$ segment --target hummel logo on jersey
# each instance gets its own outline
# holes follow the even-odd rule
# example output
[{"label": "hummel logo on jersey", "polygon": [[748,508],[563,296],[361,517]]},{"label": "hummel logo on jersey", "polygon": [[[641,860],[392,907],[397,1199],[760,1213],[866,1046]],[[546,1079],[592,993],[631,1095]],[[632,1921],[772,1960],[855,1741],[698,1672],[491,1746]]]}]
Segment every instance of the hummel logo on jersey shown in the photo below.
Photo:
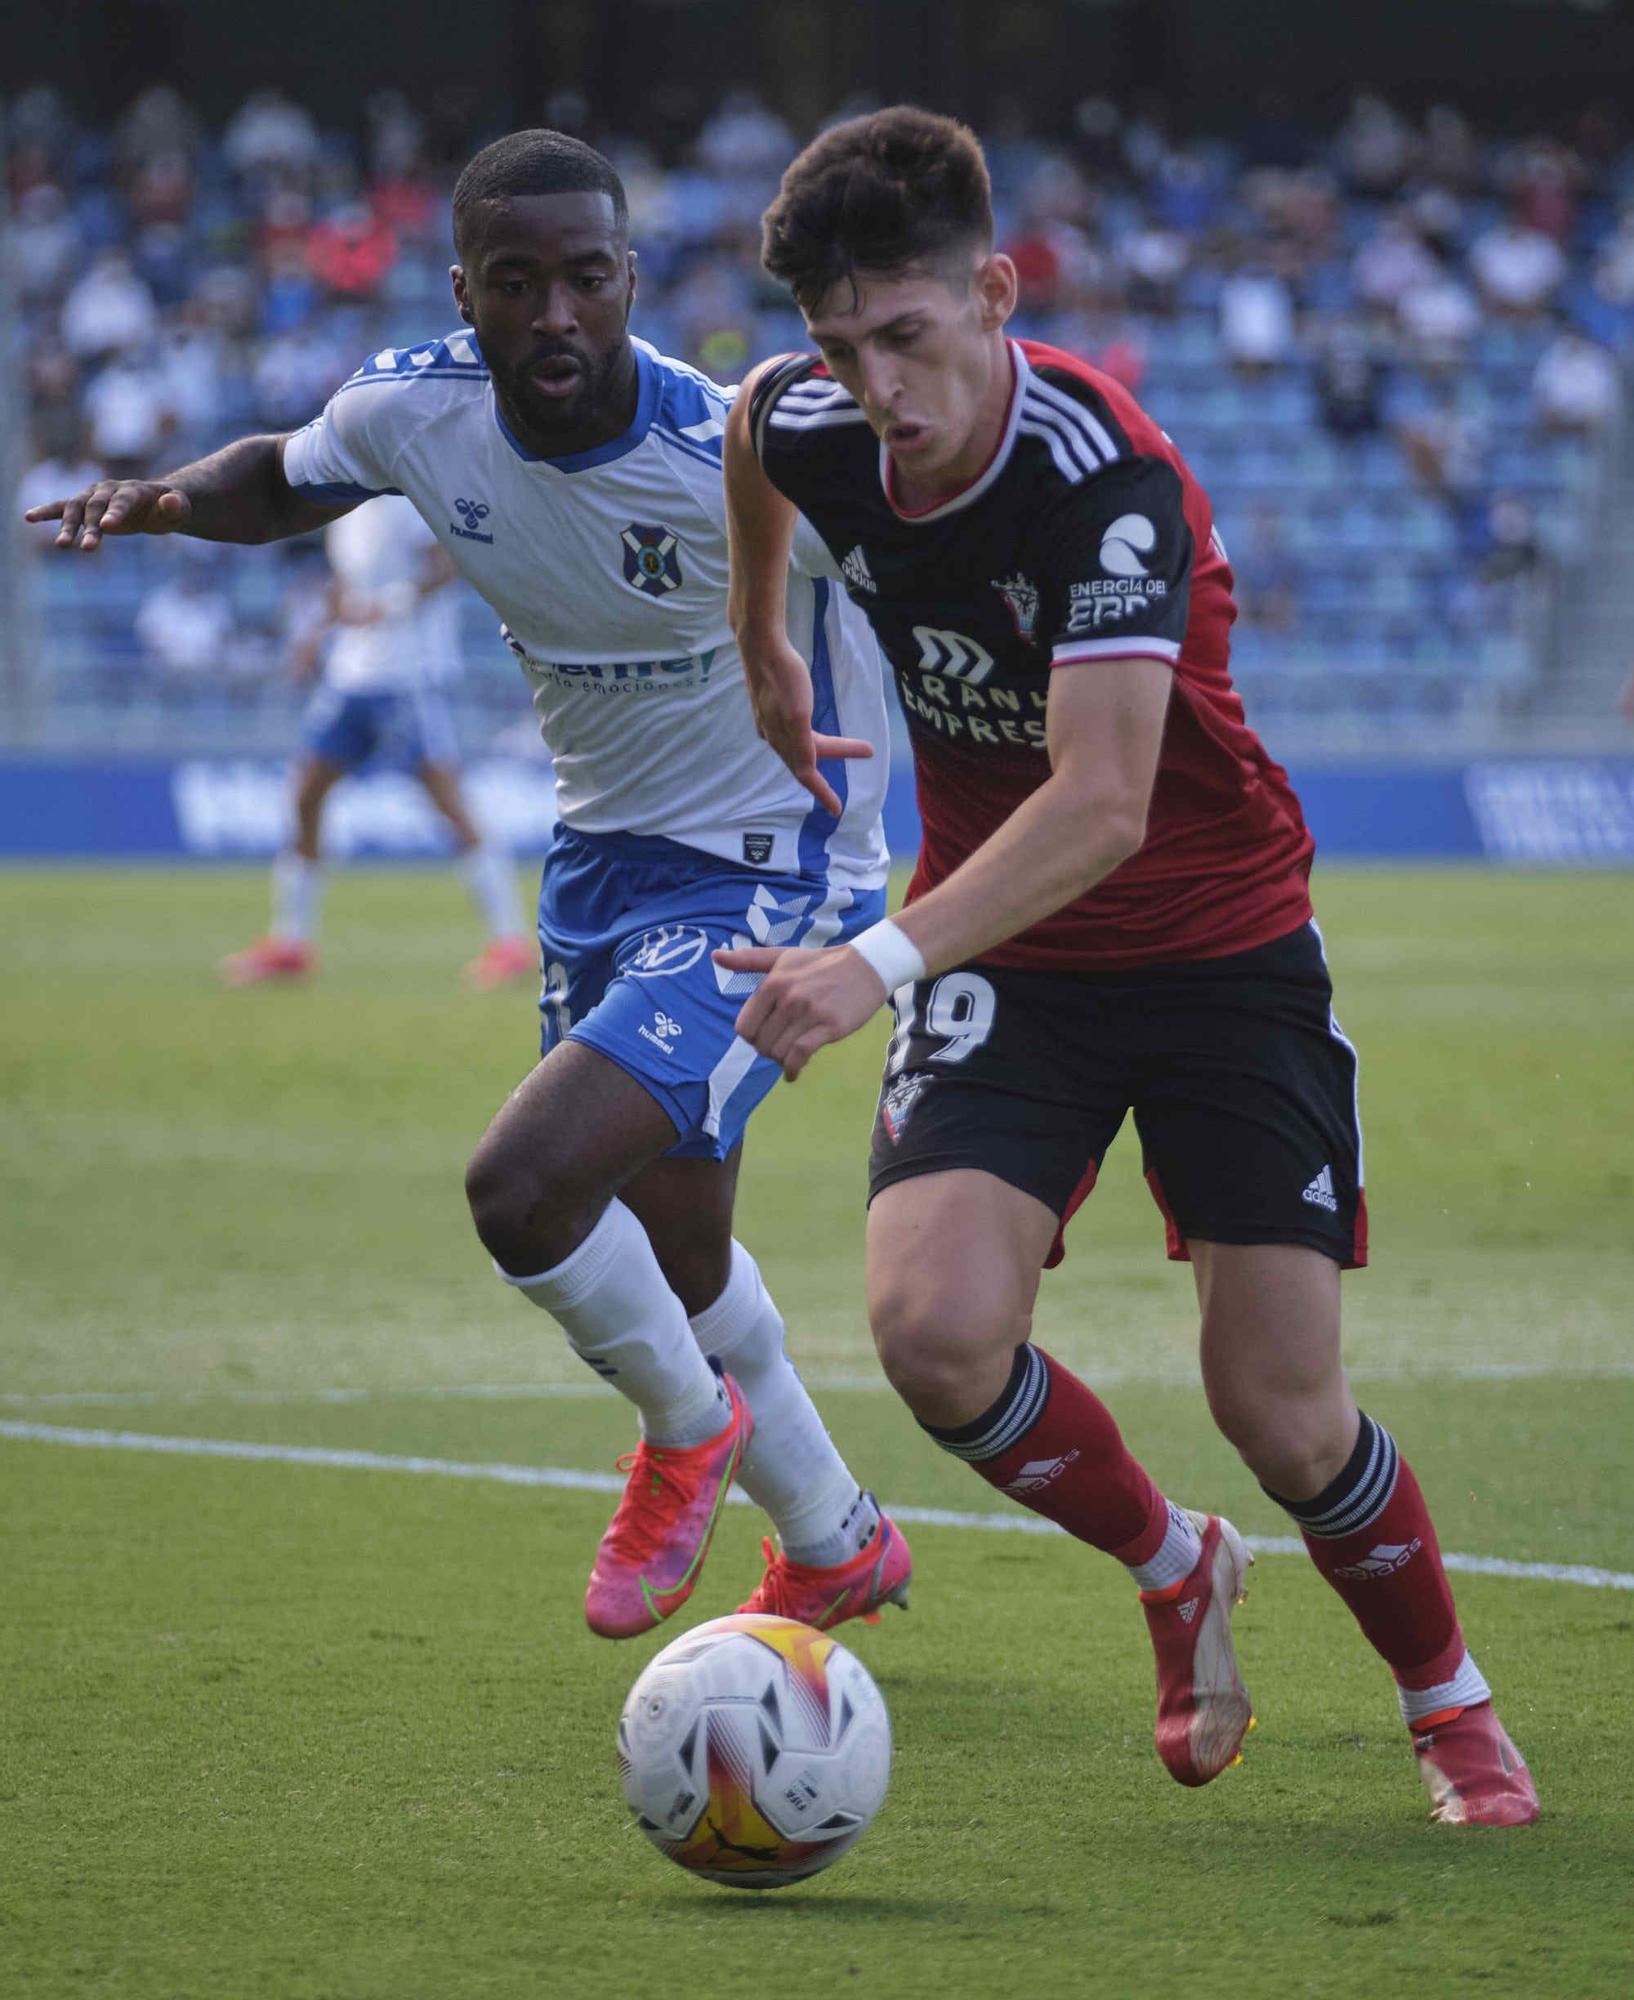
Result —
[{"label": "hummel logo on jersey", "polygon": [[1306,1203],[1321,1207],[1330,1212],[1336,1212],[1338,1206],[1330,1166],[1324,1165],[1320,1172],[1303,1191],[1302,1198]]},{"label": "hummel logo on jersey", "polygon": [[673,1042],[683,1033],[681,1025],[662,1011],[657,1011],[651,1028],[643,1024],[637,1028],[638,1035],[660,1049],[666,1055],[674,1053]]},{"label": "hummel logo on jersey", "polygon": [[1014,623],[1018,638],[1030,643],[1034,636],[1040,601],[1039,588],[1020,572],[1006,580],[992,579],[992,586],[1001,596]]},{"label": "hummel logo on jersey", "polygon": [[680,587],[682,576],[677,552],[677,536],[665,526],[632,523],[622,531],[623,573],[626,581],[649,596],[662,597]]},{"label": "hummel logo on jersey", "polygon": [[493,544],[494,534],[482,531],[481,524],[491,513],[490,505],[458,496],[452,504],[465,525],[459,525],[450,521],[450,532],[459,537],[487,544]]},{"label": "hummel logo on jersey", "polygon": [[844,558],[841,565],[842,576],[853,589],[868,594],[877,594],[877,582],[872,576],[863,547],[858,543]]},{"label": "hummel logo on jersey", "polygon": [[1049,1485],[1073,1462],[1080,1457],[1079,1449],[1075,1448],[1065,1454],[1054,1458],[1026,1462],[1019,1470],[1014,1479],[1006,1483],[1003,1490],[1018,1498],[1041,1490]]},{"label": "hummel logo on jersey", "polygon": [[1421,1540],[1415,1537],[1409,1544],[1401,1545],[1377,1544],[1362,1561],[1334,1569],[1332,1575],[1359,1580],[1376,1580],[1393,1574],[1402,1569],[1422,1548]]},{"label": "hummel logo on jersey", "polygon": [[1201,1602],[1200,1598],[1192,1598],[1180,1603],[1177,1607],[1178,1613],[1183,1623],[1189,1626],[1196,1618]]},{"label": "hummel logo on jersey", "polygon": [[960,633],[921,625],[913,627],[913,636],[919,643],[921,650],[918,664],[921,670],[979,686],[991,673],[995,663],[992,655],[979,642]]}]

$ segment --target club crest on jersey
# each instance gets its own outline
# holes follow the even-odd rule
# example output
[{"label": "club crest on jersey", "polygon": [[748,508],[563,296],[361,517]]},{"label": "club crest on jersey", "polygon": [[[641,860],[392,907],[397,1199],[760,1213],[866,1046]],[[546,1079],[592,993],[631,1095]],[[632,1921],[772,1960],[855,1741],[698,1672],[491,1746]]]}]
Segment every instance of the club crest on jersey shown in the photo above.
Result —
[{"label": "club crest on jersey", "polygon": [[623,556],[623,574],[626,581],[649,596],[660,598],[680,587],[682,578],[677,552],[677,536],[665,526],[632,523],[622,532]]},{"label": "club crest on jersey", "polygon": [[671,976],[688,971],[701,960],[709,944],[707,933],[694,925],[679,924],[652,929],[644,933],[633,956],[621,970],[628,976],[643,979]]},{"label": "club crest on jersey", "polygon": [[494,538],[492,533],[483,531],[482,524],[490,515],[491,509],[487,503],[458,496],[453,503],[455,511],[460,515],[463,526],[450,521],[450,531],[458,537],[492,545]]},{"label": "club crest on jersey", "polygon": [[881,1106],[881,1118],[893,1146],[899,1143],[909,1117],[930,1079],[922,1074],[912,1073],[894,1082],[883,1098]]},{"label": "club crest on jersey", "polygon": [[1040,598],[1038,587],[1018,571],[1014,576],[1006,580],[992,579],[992,586],[1002,598],[1011,616],[1018,638],[1029,643],[1033,640],[1039,609]]}]

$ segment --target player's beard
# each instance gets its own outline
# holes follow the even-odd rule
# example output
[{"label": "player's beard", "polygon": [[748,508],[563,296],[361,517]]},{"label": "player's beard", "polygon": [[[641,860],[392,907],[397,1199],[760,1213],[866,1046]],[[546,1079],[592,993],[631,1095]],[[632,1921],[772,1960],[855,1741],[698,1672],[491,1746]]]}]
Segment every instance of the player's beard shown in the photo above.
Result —
[{"label": "player's beard", "polygon": [[[495,378],[503,402],[525,431],[545,440],[594,428],[597,416],[613,404],[625,345],[621,341],[600,352],[564,348],[536,352]],[[557,398],[543,395],[530,378],[530,372],[546,360],[570,358],[581,370],[573,392]]]}]

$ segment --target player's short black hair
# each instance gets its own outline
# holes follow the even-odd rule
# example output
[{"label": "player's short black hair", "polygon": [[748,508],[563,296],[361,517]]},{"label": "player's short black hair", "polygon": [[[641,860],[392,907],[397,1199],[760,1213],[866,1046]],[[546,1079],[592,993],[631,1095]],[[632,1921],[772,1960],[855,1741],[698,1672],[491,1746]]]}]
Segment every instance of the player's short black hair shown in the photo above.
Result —
[{"label": "player's short black hair", "polygon": [[481,149],[461,171],[453,196],[453,229],[456,246],[465,240],[478,208],[484,203],[499,203],[514,197],[573,192],[604,192],[612,200],[616,225],[621,233],[627,228],[628,208],[625,190],[616,169],[599,151],[577,138],[542,127],[514,132]]},{"label": "player's short black hair", "polygon": [[763,217],[762,261],[768,273],[789,287],[798,304],[810,311],[835,283],[862,271],[892,273],[970,253],[987,254],[994,240],[991,186],[980,144],[968,128],[953,119],[909,106],[896,106],[835,126],[815,139],[785,171],[778,196]]}]

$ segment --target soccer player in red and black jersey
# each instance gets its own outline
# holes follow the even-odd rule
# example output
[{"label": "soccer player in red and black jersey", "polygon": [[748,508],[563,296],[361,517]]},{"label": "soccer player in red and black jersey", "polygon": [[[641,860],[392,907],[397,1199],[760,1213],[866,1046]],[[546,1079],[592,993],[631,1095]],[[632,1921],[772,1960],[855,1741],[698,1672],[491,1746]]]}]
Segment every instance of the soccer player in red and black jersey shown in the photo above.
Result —
[{"label": "soccer player in red and black jersey", "polygon": [[931,1436],[997,1487],[1128,1566],[1140,1590],[1157,1658],[1159,1755],[1181,1783],[1204,1784],[1234,1759],[1251,1719],[1229,1629],[1249,1554],[1230,1522],[1175,1506],[1158,1491],[1092,1390],[1028,1340],[1039,1275],[1130,1110],[1173,1256],[1191,1260],[1201,1305],[1201,1368],[1213,1416],[1254,1474],[1299,1524],[1313,1559],[1389,1666],[1440,1821],[1513,1825],[1536,1817],[1536,1794],[1464,1643],[1425,1499],[1389,1433],[1354,1404],[1340,1359],[1340,1271],[1366,1256],[1355,1051],[1339,1031],[1307,886],[1313,846],[1287,778],[1248,726],[1227,669],[1232,577],[1204,495],[1173,443],[1120,386],[1070,355],[1005,336],[1017,279],[993,244],[988,178],[978,144],[953,121],[900,107],[830,129],[793,163],[765,220],[765,267],[792,289],[818,350],[760,368],[733,407],[726,456],[736,629],[763,733],[831,811],[857,745],[839,737],[782,625],[787,552],[797,510],[818,528],[890,660],[910,726],[925,839],[905,911],[838,950],[717,952],[722,965],[766,975],[740,1014],[739,1032],[794,1077],[817,1048],[858,1029],[890,995],[898,1016],[875,1126],[868,1235],[870,1313],[885,1372]]}]

